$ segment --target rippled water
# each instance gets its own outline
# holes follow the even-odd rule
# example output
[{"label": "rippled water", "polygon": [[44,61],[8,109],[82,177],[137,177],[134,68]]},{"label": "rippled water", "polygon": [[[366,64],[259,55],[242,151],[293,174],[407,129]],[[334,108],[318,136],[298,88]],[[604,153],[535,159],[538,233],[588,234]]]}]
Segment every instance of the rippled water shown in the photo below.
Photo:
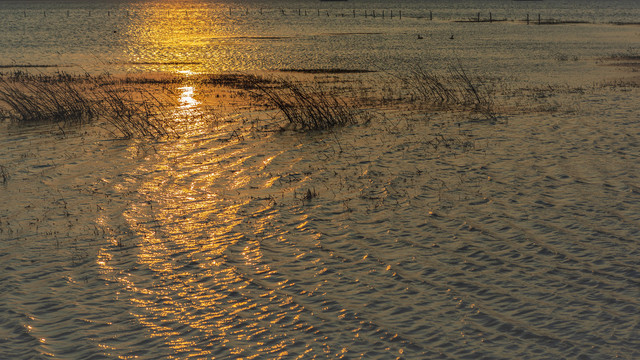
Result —
[{"label": "rippled water", "polygon": [[[184,124],[183,138],[150,146],[123,140],[107,140],[103,129],[88,127],[63,134],[46,127],[4,129],[2,162],[9,177],[1,186],[3,202],[0,227],[1,294],[0,347],[4,358],[184,358],[188,357],[331,358],[635,358],[640,355],[638,245],[640,222],[638,175],[638,108],[634,106],[638,91],[588,93],[590,104],[575,112],[513,116],[503,124],[459,122],[458,117],[389,113],[386,120],[327,134],[257,133],[230,120],[215,127],[197,123]],[[617,97],[616,108],[607,105],[610,97]]]},{"label": "rippled water", "polygon": [[[628,50],[630,36],[634,37],[637,49],[637,33],[633,25],[621,39],[620,26],[606,25],[615,22],[638,22],[640,10],[634,0],[598,1],[583,0],[567,1],[467,1],[452,1],[445,5],[439,2],[405,1],[394,3],[360,1],[338,2],[280,1],[276,2],[156,1],[59,2],[43,1],[1,1],[0,7],[3,29],[0,39],[1,65],[55,65],[72,72],[90,72],[166,71],[188,73],[198,72],[272,70],[287,68],[341,68],[379,70],[394,70],[414,67],[416,63],[448,63],[459,59],[469,63],[482,62],[484,70],[504,75],[538,78],[548,73],[548,60],[562,56],[581,59],[587,56],[602,55]],[[527,14],[535,22],[539,13],[543,20],[582,21],[601,25],[597,27],[583,25],[559,26],[522,26]],[[475,24],[452,22],[478,17],[488,19],[490,11],[493,19],[508,20],[504,22]],[[562,67],[556,73],[566,73],[568,69]],[[417,42],[418,34],[424,38]]]},{"label": "rippled water", "polygon": [[[449,22],[464,10],[472,14],[489,7],[465,2],[433,6],[437,20],[426,22],[426,3],[403,3],[403,24],[390,26],[379,18],[346,17],[352,9],[342,3],[320,3],[331,11],[326,20],[311,17],[317,3],[239,3],[231,5],[209,2],[168,3],[1,2],[1,13],[8,29],[0,38],[4,64],[51,64],[105,71],[166,71],[188,73],[215,70],[268,70],[299,67],[398,68],[416,61],[461,59],[469,69],[501,78],[504,86],[513,89],[551,82],[533,98],[514,100],[517,106],[496,123],[471,121],[459,113],[426,114],[415,110],[376,110],[376,121],[326,133],[264,132],[251,127],[255,119],[269,117],[263,110],[239,106],[213,112],[201,103],[203,89],[191,84],[177,84],[175,117],[182,120],[179,140],[150,141],[117,140],[99,124],[63,129],[51,125],[21,126],[2,123],[0,134],[0,359],[77,358],[212,358],[603,359],[640,357],[640,206],[637,86],[601,86],[606,79],[635,74],[598,63],[601,56],[637,48],[638,27],[601,24],[529,27],[519,23],[473,24]],[[604,12],[602,22],[625,21],[638,10],[632,3],[513,2],[488,4],[515,19],[523,10],[545,8],[555,17],[591,20],[586,14]],[[348,2],[361,12],[369,3]],[[378,74],[365,74],[359,81],[372,81]],[[255,21],[262,6],[264,19]],[[578,88],[557,85],[579,83]]]}]

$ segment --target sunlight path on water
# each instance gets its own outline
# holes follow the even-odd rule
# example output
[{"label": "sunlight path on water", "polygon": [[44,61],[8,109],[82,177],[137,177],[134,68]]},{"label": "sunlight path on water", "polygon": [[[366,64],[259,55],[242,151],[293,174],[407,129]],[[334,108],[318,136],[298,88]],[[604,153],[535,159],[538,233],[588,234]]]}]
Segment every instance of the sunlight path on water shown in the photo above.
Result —
[{"label": "sunlight path on water", "polygon": [[[186,352],[203,356],[219,356],[215,349],[225,354],[275,354],[283,351],[288,343],[296,340],[270,329],[286,323],[299,329],[311,327],[297,316],[288,314],[290,309],[297,313],[303,310],[288,296],[278,293],[279,288],[292,285],[277,275],[262,259],[260,238],[283,238],[287,233],[273,227],[274,218],[278,217],[275,199],[246,196],[247,190],[268,188],[279,177],[262,171],[276,156],[267,148],[255,154],[256,147],[247,148],[227,138],[224,130],[213,136],[207,130],[191,124],[196,131],[158,151],[157,161],[147,163],[135,176],[139,180],[133,185],[145,200],[132,206],[125,214],[136,236],[140,238],[137,264],[145,269],[140,276],[132,275],[118,279],[131,290],[131,302],[140,307],[137,317],[141,323],[150,328],[153,335],[170,340],[168,344],[178,353]],[[180,112],[189,111],[198,102],[193,99],[193,88],[182,87]],[[304,223],[304,213],[290,219],[297,223]],[[254,147],[268,145],[260,141]],[[255,341],[255,336],[264,340]]]},{"label": "sunlight path on water", "polygon": [[[131,358],[269,358],[286,357],[387,359],[392,358],[638,358],[639,269],[640,191],[635,181],[639,173],[637,88],[600,89],[557,95],[565,105],[584,98],[579,111],[534,111],[494,122],[471,120],[460,113],[423,114],[392,109],[370,123],[322,132],[266,131],[256,125],[255,116],[271,119],[269,111],[237,107],[226,117],[203,105],[204,89],[187,81],[175,93],[178,138],[155,141],[112,140],[100,126],[80,128],[52,138],[51,127],[7,128],[1,160],[10,176],[0,187],[0,197],[8,207],[0,212],[0,257],[3,271],[0,334],[12,359],[64,356]],[[604,100],[616,96],[616,107]]]},{"label": "sunlight path on water", "polygon": [[[137,246],[128,269],[104,269],[116,275],[139,323],[177,356],[272,358],[287,356],[386,358],[400,356],[415,358],[450,358],[494,356],[499,358],[572,357],[611,354],[629,358],[638,342],[627,336],[636,333],[632,312],[638,305],[637,249],[632,239],[638,234],[637,193],[625,190],[637,167],[619,173],[604,195],[598,185],[624,166],[611,153],[590,148],[582,140],[607,131],[596,121],[587,126],[568,116],[561,121],[539,114],[535,123],[516,117],[508,124],[461,122],[445,117],[428,120],[391,114],[399,118],[327,133],[262,133],[240,125],[242,118],[221,119],[213,128],[205,123],[184,128],[184,137],[162,145],[122,185],[121,192],[137,191],[142,198],[124,212]],[[555,153],[571,154],[564,148],[572,146],[591,159],[589,167],[574,156],[555,160]],[[609,143],[616,136],[603,136],[598,146],[631,149],[627,143]],[[560,132],[563,138],[530,136],[533,131]],[[594,200],[583,198],[585,192],[593,194]],[[512,155],[524,151],[528,155],[519,158]]]}]

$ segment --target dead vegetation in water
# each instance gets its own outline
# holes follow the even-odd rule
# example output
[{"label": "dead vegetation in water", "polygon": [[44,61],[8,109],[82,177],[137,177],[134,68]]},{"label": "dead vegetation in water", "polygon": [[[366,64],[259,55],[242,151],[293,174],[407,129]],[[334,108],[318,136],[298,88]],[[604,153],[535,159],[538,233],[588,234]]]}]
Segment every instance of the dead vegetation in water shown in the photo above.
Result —
[{"label": "dead vegetation in water", "polygon": [[301,73],[312,74],[352,74],[369,73],[373,73],[377,70],[359,69],[355,69],[333,68],[283,68],[278,71],[285,72]]},{"label": "dead vegetation in water", "polygon": [[[280,130],[289,129],[299,131],[325,130],[348,125],[367,123],[376,117],[376,110],[412,106],[420,110],[470,112],[477,119],[496,119],[496,110],[493,89],[487,80],[470,75],[461,64],[448,66],[445,72],[436,72],[418,66],[408,74],[392,77],[376,76],[380,81],[371,84],[338,78],[325,79],[319,78],[297,80],[259,76],[251,74],[205,74],[189,77],[173,74],[128,75],[123,77],[113,77],[109,75],[75,75],[59,72],[52,75],[36,74],[18,71],[0,76],[0,114],[11,121],[23,124],[49,122],[64,126],[80,125],[96,121],[108,124],[108,128],[117,136],[125,138],[161,138],[178,137],[175,115],[178,107],[176,89],[180,86],[198,86],[202,89],[224,88],[238,90],[230,95],[242,97],[251,108],[250,112],[261,109],[274,110],[279,114],[270,124],[261,124],[255,128],[272,129],[275,122]],[[200,113],[211,112],[213,108],[203,104]],[[333,75],[334,68],[319,73]]]},{"label": "dead vegetation in water", "polygon": [[93,76],[89,75],[72,75],[64,73],[57,73],[52,75],[32,74],[24,72],[16,72],[0,77],[0,105],[4,105],[3,114],[11,121],[22,124],[50,122],[63,126],[81,125],[99,119],[113,126],[122,138],[158,138],[176,136],[172,118],[167,117],[167,109],[176,104],[167,96],[162,97],[161,93],[153,93],[143,87],[134,87],[124,82],[119,82],[106,75]]},{"label": "dead vegetation in water", "polygon": [[437,72],[417,65],[407,74],[397,76],[406,88],[410,95],[411,101],[419,103],[424,108],[436,111],[465,111],[480,115],[483,119],[492,120],[496,118],[495,91],[488,80],[475,76],[471,76],[463,66],[458,63],[447,67],[444,72]]},{"label": "dead vegetation in water", "polygon": [[608,56],[604,58],[606,60],[621,61],[640,61],[640,51],[639,53],[637,49],[630,48],[625,51],[624,51],[613,53]]},{"label": "dead vegetation in water", "polygon": [[636,49],[631,48],[626,50],[628,51],[614,53],[600,59],[603,65],[610,66],[614,66],[627,69],[632,72],[636,72],[640,71],[640,53]]},{"label": "dead vegetation in water", "polygon": [[101,100],[99,108],[104,111],[106,121],[116,128],[124,138],[158,138],[177,137],[174,121],[168,114],[167,108],[175,105],[174,100],[167,98],[159,99],[160,94],[155,94],[146,89],[134,88],[124,88],[113,85],[104,85],[99,88],[98,94]]},{"label": "dead vegetation in water", "polygon": [[26,73],[17,72],[8,77],[0,78],[0,103],[4,103],[7,108],[6,112],[10,118],[18,122],[24,123],[50,121],[55,122],[62,122],[66,124],[79,124],[87,122],[96,117],[98,113],[95,99],[87,94],[88,90],[85,84],[81,84],[62,74],[54,76],[33,76]]},{"label": "dead vegetation in water", "polygon": [[262,98],[268,106],[279,111],[287,122],[283,129],[289,129],[306,131],[311,130],[325,130],[337,127],[361,123],[369,121],[371,116],[361,105],[357,98],[353,98],[348,95],[350,91],[328,86],[317,82],[308,84],[298,81],[282,79],[271,80],[268,85],[264,82],[256,82],[253,87],[257,90],[253,93]]}]

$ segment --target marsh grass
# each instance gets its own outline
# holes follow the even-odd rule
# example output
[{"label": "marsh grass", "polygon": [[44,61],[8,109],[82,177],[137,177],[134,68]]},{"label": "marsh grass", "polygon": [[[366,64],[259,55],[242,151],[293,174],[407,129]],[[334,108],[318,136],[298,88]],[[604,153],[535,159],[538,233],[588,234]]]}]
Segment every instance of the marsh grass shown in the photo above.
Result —
[{"label": "marsh grass", "polygon": [[137,87],[128,80],[116,80],[107,75],[72,75],[64,73],[58,73],[54,75],[35,75],[24,72],[16,72],[0,77],[0,105],[4,105],[4,116],[15,122],[24,124],[31,123],[53,122],[63,126],[80,125],[99,119],[103,120],[114,127],[122,138],[150,138],[177,137],[173,119],[168,115],[170,106],[175,106],[175,102],[161,92],[153,93],[143,86]]},{"label": "marsh grass", "polygon": [[258,82],[253,84],[257,93],[265,99],[268,105],[278,110],[288,122],[288,127],[298,130],[324,130],[342,126],[354,124],[367,120],[367,116],[364,110],[360,109],[356,99],[349,99],[340,89],[332,88],[317,82],[309,84],[288,80],[282,79],[268,83]]},{"label": "marsh grass", "polygon": [[97,116],[96,99],[85,91],[78,83],[61,76],[52,77],[29,76],[18,74],[12,76],[0,78],[0,103],[4,103],[8,109],[6,111],[9,117],[19,122],[24,123],[50,121],[68,124],[79,124],[87,122]]},{"label": "marsh grass", "polygon": [[439,73],[417,66],[408,74],[397,76],[409,90],[413,98],[431,110],[451,110],[468,111],[480,115],[485,119],[491,120],[496,118],[494,92],[489,83],[481,78],[471,76],[461,64],[449,65],[445,73]]},{"label": "marsh grass", "polygon": [[400,83],[389,78],[381,89],[376,87],[382,77],[378,76],[375,84],[354,84],[347,81],[314,79],[297,80],[263,77],[250,74],[205,74],[189,78],[168,74],[153,76],[131,76],[116,78],[106,75],[73,75],[62,73],[47,75],[18,71],[0,77],[0,114],[11,121],[21,123],[53,122],[62,130],[63,126],[80,125],[97,120],[116,136],[127,138],[154,138],[178,137],[176,112],[178,98],[173,90],[187,81],[205,87],[222,87],[239,89],[238,95],[249,96],[251,107],[276,110],[277,114],[266,127],[303,131],[325,130],[348,125],[369,122],[378,115],[373,109],[406,105],[409,97],[419,107],[437,111],[467,111],[486,119],[495,119],[494,91],[484,78],[470,76],[461,64],[448,66],[445,72],[437,73],[418,66],[410,73],[395,77]]},{"label": "marsh grass", "polygon": [[258,88],[258,86],[267,86],[274,81],[271,79],[251,74],[205,74],[196,79],[197,82],[201,84],[226,87],[244,90],[254,90]]},{"label": "marsh grass", "polygon": [[155,94],[145,89],[126,87],[115,85],[102,85],[97,92],[100,101],[99,108],[104,111],[104,119],[118,130],[124,138],[153,138],[178,137],[175,127],[175,121],[168,114],[167,107],[176,105],[173,100],[165,96],[161,99],[159,94]]}]

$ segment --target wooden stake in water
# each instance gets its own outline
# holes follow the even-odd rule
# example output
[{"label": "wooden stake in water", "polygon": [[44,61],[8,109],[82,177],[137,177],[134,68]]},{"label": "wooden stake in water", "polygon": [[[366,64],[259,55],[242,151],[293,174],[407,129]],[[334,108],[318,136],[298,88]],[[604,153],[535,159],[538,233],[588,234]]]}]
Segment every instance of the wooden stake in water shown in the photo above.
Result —
[{"label": "wooden stake in water", "polygon": [[433,19],[433,15],[431,9],[429,13],[430,13],[430,21],[434,20]]},{"label": "wooden stake in water", "polygon": [[492,14],[493,13],[489,12],[489,21],[491,24],[492,20]]},{"label": "wooden stake in water", "polygon": [[542,15],[538,14],[538,25],[542,24],[541,23],[541,16]]},{"label": "wooden stake in water", "polygon": [[526,18],[526,22],[528,26],[530,22],[529,18],[529,14],[527,14]]}]

